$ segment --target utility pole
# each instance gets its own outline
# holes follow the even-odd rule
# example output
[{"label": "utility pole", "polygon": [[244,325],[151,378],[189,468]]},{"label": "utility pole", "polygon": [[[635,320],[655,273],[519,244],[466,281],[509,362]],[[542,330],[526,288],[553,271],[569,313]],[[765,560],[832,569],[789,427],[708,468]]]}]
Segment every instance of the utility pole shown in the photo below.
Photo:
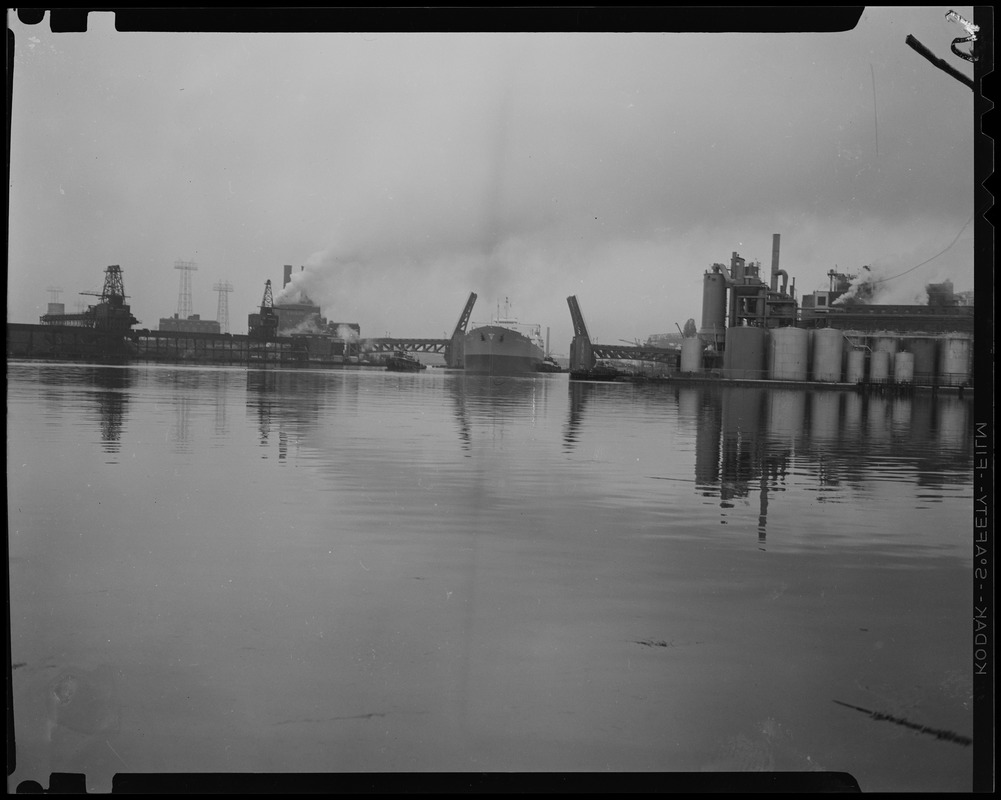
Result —
[{"label": "utility pole", "polygon": [[218,282],[212,288],[218,292],[217,319],[222,333],[229,333],[228,294],[233,291],[232,285],[228,281]]},{"label": "utility pole", "polygon": [[180,286],[178,304],[178,319],[185,320],[192,316],[191,277],[191,272],[197,270],[197,265],[193,262],[187,262],[179,259],[174,263],[174,268],[181,271]]}]

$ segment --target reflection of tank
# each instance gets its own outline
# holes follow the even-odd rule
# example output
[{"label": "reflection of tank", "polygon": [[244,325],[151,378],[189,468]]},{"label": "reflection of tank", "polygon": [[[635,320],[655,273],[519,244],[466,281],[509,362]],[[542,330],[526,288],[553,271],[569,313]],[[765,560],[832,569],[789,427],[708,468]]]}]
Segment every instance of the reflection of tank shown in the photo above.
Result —
[{"label": "reflection of tank", "polygon": [[690,391],[697,392],[700,408],[696,433],[695,474],[697,487],[702,490],[711,489],[715,490],[719,481],[720,459],[720,443],[722,419],[720,396],[712,387],[701,387]]},{"label": "reflection of tank", "polygon": [[724,357],[723,377],[735,379],[763,379],[765,375],[764,365],[765,355],[765,329],[758,327],[744,327],[730,328],[726,331]]},{"label": "reflection of tank", "polygon": [[839,392],[818,391],[811,393],[810,401],[811,429],[811,437],[815,440],[837,439],[841,435],[840,416],[840,404],[843,394]]},{"label": "reflection of tank", "polygon": [[808,333],[806,329],[791,327],[774,328],[770,333],[769,360],[769,377],[774,380],[782,380],[803,381],[807,380],[808,354]]},{"label": "reflection of tank", "polygon": [[868,439],[873,440],[883,440],[889,436],[892,425],[890,409],[887,399],[879,394],[873,394],[868,397],[866,410]]},{"label": "reflection of tank", "polygon": [[776,389],[768,394],[769,408],[769,422],[767,431],[770,439],[790,442],[794,440],[802,433],[806,402],[806,393],[799,389]]}]

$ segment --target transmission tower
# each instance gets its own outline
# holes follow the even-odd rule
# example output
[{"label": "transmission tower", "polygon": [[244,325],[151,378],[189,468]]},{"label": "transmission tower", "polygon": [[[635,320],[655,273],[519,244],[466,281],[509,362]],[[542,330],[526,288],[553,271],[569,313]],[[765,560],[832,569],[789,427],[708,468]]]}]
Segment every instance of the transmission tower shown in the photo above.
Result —
[{"label": "transmission tower", "polygon": [[191,276],[191,272],[197,270],[197,266],[194,262],[179,260],[175,261],[174,268],[181,271],[181,275],[178,305],[178,318],[184,320],[192,316]]},{"label": "transmission tower", "polygon": [[232,286],[228,281],[216,282],[213,287],[218,293],[217,319],[222,333],[229,333],[228,302],[228,294],[234,290]]}]

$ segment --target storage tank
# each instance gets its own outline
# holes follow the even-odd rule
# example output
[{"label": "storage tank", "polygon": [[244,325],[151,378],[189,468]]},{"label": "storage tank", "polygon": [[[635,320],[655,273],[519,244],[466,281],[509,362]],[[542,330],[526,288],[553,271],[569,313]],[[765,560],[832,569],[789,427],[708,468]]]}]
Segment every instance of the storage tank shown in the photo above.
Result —
[{"label": "storage tank", "polygon": [[683,338],[682,343],[680,361],[680,371],[683,373],[694,373],[701,372],[702,368],[702,359],[704,346],[700,338],[694,337]]},{"label": "storage tank", "polygon": [[943,337],[941,341],[941,380],[944,385],[959,386],[969,383],[970,372],[971,344],[969,337],[952,334]]},{"label": "storage tank", "polygon": [[916,385],[931,386],[936,384],[938,375],[936,370],[938,341],[934,338],[923,337],[908,339],[908,349],[914,356],[913,371],[913,380]]},{"label": "storage tank", "polygon": [[723,273],[707,271],[704,276],[702,322],[699,334],[703,341],[712,342],[717,346],[722,343],[726,326],[726,282]]},{"label": "storage tank", "polygon": [[726,329],[723,373],[723,377],[731,379],[761,379],[765,377],[764,363],[765,359],[765,329],[758,327],[745,326]]},{"label": "storage tank", "polygon": [[895,357],[894,362],[894,382],[901,384],[910,384],[914,382],[914,357],[912,353],[908,352],[898,352]]},{"label": "storage tank", "polygon": [[873,350],[870,356],[870,382],[875,383],[885,383],[889,378],[889,365],[890,355],[888,351],[884,350]]},{"label": "storage tank", "polygon": [[828,328],[814,330],[814,339],[813,380],[823,382],[837,382],[841,380],[842,370],[843,338],[841,330]]},{"label": "storage tank", "polygon": [[792,327],[781,327],[770,330],[769,355],[769,377],[774,380],[806,381],[808,373],[808,344],[809,338],[807,329]]},{"label": "storage tank", "polygon": [[887,332],[883,332],[874,334],[871,345],[873,352],[880,351],[888,352],[887,367],[888,373],[887,377],[892,376],[894,358],[898,348],[898,338],[894,335]]},{"label": "storage tank", "polygon": [[848,350],[846,363],[845,380],[847,383],[856,384],[863,382],[865,378],[866,356],[866,350],[861,348]]}]

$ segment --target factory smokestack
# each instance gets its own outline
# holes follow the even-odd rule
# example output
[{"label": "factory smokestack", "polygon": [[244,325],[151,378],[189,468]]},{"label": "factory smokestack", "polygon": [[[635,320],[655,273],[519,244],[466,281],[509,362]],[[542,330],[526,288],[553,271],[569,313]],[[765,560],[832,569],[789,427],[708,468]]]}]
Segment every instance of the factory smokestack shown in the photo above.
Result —
[{"label": "factory smokestack", "polygon": [[780,234],[774,233],[773,237],[771,268],[771,284],[770,288],[774,293],[778,288],[778,274],[779,262],[780,240]]},{"label": "factory smokestack", "polygon": [[771,271],[770,288],[772,292],[778,292],[778,279],[781,274],[783,278],[782,294],[786,294],[788,285],[788,277],[787,273],[779,268],[780,234],[776,233],[773,236]]},{"label": "factory smokestack", "polygon": [[292,270],[292,265],[285,264],[284,267],[284,272],[283,289],[289,284],[291,280]]}]

